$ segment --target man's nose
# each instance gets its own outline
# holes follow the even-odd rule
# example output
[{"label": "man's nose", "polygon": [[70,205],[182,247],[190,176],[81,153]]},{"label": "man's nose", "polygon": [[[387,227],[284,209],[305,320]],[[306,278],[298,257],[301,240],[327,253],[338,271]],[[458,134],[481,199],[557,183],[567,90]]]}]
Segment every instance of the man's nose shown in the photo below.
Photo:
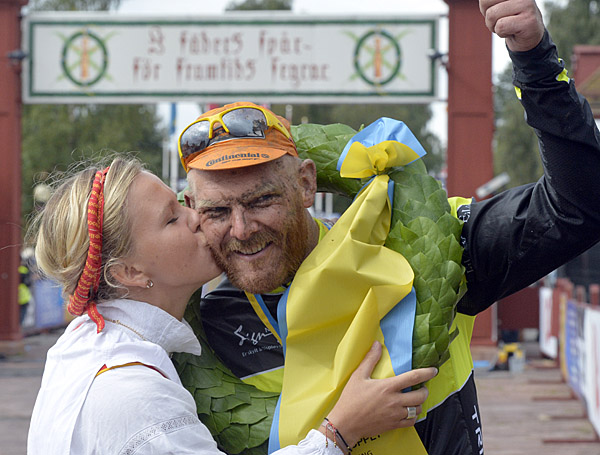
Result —
[{"label": "man's nose", "polygon": [[251,218],[247,212],[242,208],[234,208],[231,213],[231,221],[230,234],[231,236],[240,240],[247,240],[256,230],[256,224]]}]

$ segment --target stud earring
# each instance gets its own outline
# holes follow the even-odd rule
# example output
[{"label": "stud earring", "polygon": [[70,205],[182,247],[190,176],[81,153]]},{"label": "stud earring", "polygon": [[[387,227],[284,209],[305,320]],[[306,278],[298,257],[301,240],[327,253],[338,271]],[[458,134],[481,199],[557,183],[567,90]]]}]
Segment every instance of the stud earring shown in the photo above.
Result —
[{"label": "stud earring", "polygon": [[152,288],[154,285],[153,281],[151,280],[147,280],[146,287],[148,289]]}]

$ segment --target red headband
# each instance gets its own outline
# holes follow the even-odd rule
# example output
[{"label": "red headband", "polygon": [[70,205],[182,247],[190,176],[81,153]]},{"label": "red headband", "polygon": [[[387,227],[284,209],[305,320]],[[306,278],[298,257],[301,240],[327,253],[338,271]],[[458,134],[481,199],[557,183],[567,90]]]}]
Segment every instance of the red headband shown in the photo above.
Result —
[{"label": "red headband", "polygon": [[70,296],[67,308],[70,313],[76,316],[81,316],[85,310],[97,326],[97,333],[101,332],[105,325],[105,321],[97,309],[95,300],[99,285],[102,260],[102,234],[104,199],[103,189],[105,180],[109,167],[102,171],[98,171],[95,176],[88,204],[87,217],[88,222],[89,248],[85,265],[74,293]]}]

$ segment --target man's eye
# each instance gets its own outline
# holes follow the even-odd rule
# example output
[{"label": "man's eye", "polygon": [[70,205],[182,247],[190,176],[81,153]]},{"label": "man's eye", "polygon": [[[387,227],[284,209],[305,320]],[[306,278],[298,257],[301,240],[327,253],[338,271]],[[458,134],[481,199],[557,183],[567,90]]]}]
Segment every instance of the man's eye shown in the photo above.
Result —
[{"label": "man's eye", "polygon": [[174,217],[170,219],[169,220],[167,223],[167,225],[175,223],[178,219],[178,217]]},{"label": "man's eye", "polygon": [[254,206],[258,207],[265,206],[270,204],[274,201],[275,197],[276,196],[272,194],[268,194],[257,198],[251,202],[250,207]]},{"label": "man's eye", "polygon": [[202,211],[202,215],[207,218],[212,219],[217,219],[222,217],[226,215],[228,209],[224,208],[212,208],[210,209],[206,209]]}]

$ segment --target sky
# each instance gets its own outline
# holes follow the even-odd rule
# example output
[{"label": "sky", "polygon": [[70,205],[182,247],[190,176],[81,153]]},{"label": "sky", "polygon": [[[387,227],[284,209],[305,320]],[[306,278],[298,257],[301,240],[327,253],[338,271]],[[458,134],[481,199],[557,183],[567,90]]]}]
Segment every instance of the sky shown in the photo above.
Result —
[{"label": "sky", "polygon": [[[356,14],[360,15],[381,14],[402,16],[437,15],[441,16],[439,34],[439,51],[447,52],[448,47],[447,40],[448,30],[446,16],[448,12],[448,5],[442,0],[293,0],[293,12],[297,14],[326,15],[333,15],[337,14],[350,15]],[[218,15],[224,12],[230,0],[122,0],[117,13],[132,15],[158,15],[189,16]],[[447,120],[446,113],[447,81],[445,70],[441,67],[438,79],[439,83],[438,94],[442,100],[431,104],[434,116],[429,126],[430,130],[436,134],[445,145],[447,137]],[[197,103],[179,103],[177,109],[176,131],[180,131],[198,115],[199,109]],[[493,43],[493,73],[497,74],[503,71],[509,61],[503,40],[494,36]],[[163,102],[159,107],[162,114],[168,118],[170,108]]]},{"label": "sky", "polygon": [[[343,12],[350,13],[358,12],[365,13],[374,12],[415,13],[447,12],[447,4],[442,0],[419,0],[417,8],[415,0],[371,0],[367,1],[351,0],[293,0],[293,11],[300,13],[327,13],[338,14]],[[126,12],[163,13],[169,10],[173,11],[186,12],[190,14],[220,14],[230,2],[229,0],[121,0],[120,11]]]}]

